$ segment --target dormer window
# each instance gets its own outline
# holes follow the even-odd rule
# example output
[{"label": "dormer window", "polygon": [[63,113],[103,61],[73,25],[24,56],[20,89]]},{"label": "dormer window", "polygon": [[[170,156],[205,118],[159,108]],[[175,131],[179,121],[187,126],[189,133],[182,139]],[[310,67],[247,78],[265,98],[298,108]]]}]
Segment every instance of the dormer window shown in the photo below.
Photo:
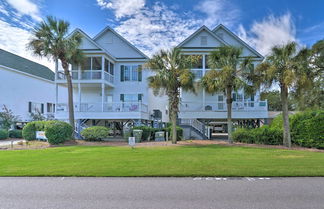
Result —
[{"label": "dormer window", "polygon": [[202,36],[200,37],[201,41],[201,44],[202,46],[206,46],[207,44],[207,36]]}]

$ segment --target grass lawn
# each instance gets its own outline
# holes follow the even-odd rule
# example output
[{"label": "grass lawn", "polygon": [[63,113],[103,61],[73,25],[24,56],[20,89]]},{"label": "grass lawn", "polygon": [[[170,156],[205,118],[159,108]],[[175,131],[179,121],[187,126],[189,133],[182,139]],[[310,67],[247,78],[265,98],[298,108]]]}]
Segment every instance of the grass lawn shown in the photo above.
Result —
[{"label": "grass lawn", "polygon": [[34,150],[24,150],[0,151],[0,176],[324,176],[324,153],[316,152],[288,150],[264,148],[236,147],[217,145],[210,145],[206,146],[183,146],[161,147],[140,147],[133,149],[129,147],[110,147],[78,146],[62,147]]}]

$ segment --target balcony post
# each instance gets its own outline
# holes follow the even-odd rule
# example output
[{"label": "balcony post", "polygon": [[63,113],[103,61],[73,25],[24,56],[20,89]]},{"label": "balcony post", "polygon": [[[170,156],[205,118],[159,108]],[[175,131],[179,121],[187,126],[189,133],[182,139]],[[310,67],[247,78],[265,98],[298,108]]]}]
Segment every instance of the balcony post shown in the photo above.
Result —
[{"label": "balcony post", "polygon": [[103,65],[105,65],[105,61],[104,56],[101,56],[102,60],[102,64],[101,75],[101,79],[104,80],[104,70],[105,66]]},{"label": "balcony post", "polygon": [[[202,55],[203,67],[202,76],[206,75],[205,74],[205,69],[206,71],[205,64],[206,66],[205,54]],[[205,90],[203,87],[203,91],[202,98],[203,96],[202,103],[202,111],[204,111],[205,107]]]},{"label": "balcony post", "polygon": [[102,112],[104,112],[104,103],[105,89],[105,85],[103,82],[101,85],[102,102]]},{"label": "balcony post", "polygon": [[79,81],[78,86],[78,104],[79,102],[78,107],[79,105],[78,109],[80,113],[81,111],[81,84]]}]

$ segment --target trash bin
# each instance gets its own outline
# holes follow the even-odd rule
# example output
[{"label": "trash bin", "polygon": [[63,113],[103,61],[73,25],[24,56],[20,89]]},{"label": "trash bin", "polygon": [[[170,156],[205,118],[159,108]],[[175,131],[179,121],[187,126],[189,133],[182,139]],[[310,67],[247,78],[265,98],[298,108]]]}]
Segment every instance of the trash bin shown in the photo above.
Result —
[{"label": "trash bin", "polygon": [[155,141],[165,141],[165,132],[161,131],[157,132],[155,134]]},{"label": "trash bin", "polygon": [[136,143],[141,142],[143,130],[133,130],[133,136],[135,137],[135,141]]}]

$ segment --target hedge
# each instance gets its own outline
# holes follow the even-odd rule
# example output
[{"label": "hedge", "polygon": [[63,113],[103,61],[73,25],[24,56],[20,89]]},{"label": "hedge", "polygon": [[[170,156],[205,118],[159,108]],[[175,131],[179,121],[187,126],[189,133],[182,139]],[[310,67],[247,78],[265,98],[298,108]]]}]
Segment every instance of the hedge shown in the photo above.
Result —
[{"label": "hedge", "polygon": [[0,129],[0,140],[7,139],[9,136],[8,131],[3,129]]},{"label": "hedge", "polygon": [[85,140],[90,141],[99,141],[108,137],[109,135],[109,129],[105,127],[101,126],[94,126],[87,128],[83,130],[82,129],[81,135]]},{"label": "hedge", "polygon": [[236,130],[232,135],[233,141],[245,143],[258,144],[277,145],[281,145],[283,141],[283,135],[281,130],[274,128],[269,128],[271,127],[265,125],[259,128],[251,129],[245,129],[241,128]]},{"label": "hedge", "polygon": [[[304,147],[324,149],[324,110],[318,110],[316,111],[312,111],[300,112],[289,116],[292,143]],[[261,128],[251,129],[237,129],[233,134],[233,140],[239,142],[247,143],[276,144],[282,144],[283,138],[283,122],[282,115],[278,115],[272,122],[269,126],[262,126]]]},{"label": "hedge", "polygon": [[22,135],[24,139],[29,141],[34,140],[36,140],[36,131],[45,131],[45,135],[47,138],[49,143],[52,144],[56,144],[63,143],[64,141],[72,138],[73,130],[72,126],[65,122],[61,121],[33,121],[35,122],[30,122],[23,128]]},{"label": "hedge", "polygon": [[[133,128],[132,130],[134,130],[138,129],[139,130],[143,130],[142,136],[142,140],[155,140],[155,133],[159,131],[163,131],[168,132],[169,141],[170,139],[171,141],[172,133],[172,128],[171,123],[168,123],[166,128],[161,128],[163,129],[158,128],[154,128],[147,126],[138,126]],[[177,140],[182,140],[183,136],[183,130],[181,127],[177,126]]]},{"label": "hedge", "polygon": [[[177,137],[177,141],[181,141],[183,137],[183,129],[181,127],[177,126],[176,125]],[[163,130],[169,133],[169,140],[172,140],[172,126],[170,126],[166,128]]]},{"label": "hedge", "polygon": [[22,130],[9,130],[9,138],[23,138],[22,135]]}]

